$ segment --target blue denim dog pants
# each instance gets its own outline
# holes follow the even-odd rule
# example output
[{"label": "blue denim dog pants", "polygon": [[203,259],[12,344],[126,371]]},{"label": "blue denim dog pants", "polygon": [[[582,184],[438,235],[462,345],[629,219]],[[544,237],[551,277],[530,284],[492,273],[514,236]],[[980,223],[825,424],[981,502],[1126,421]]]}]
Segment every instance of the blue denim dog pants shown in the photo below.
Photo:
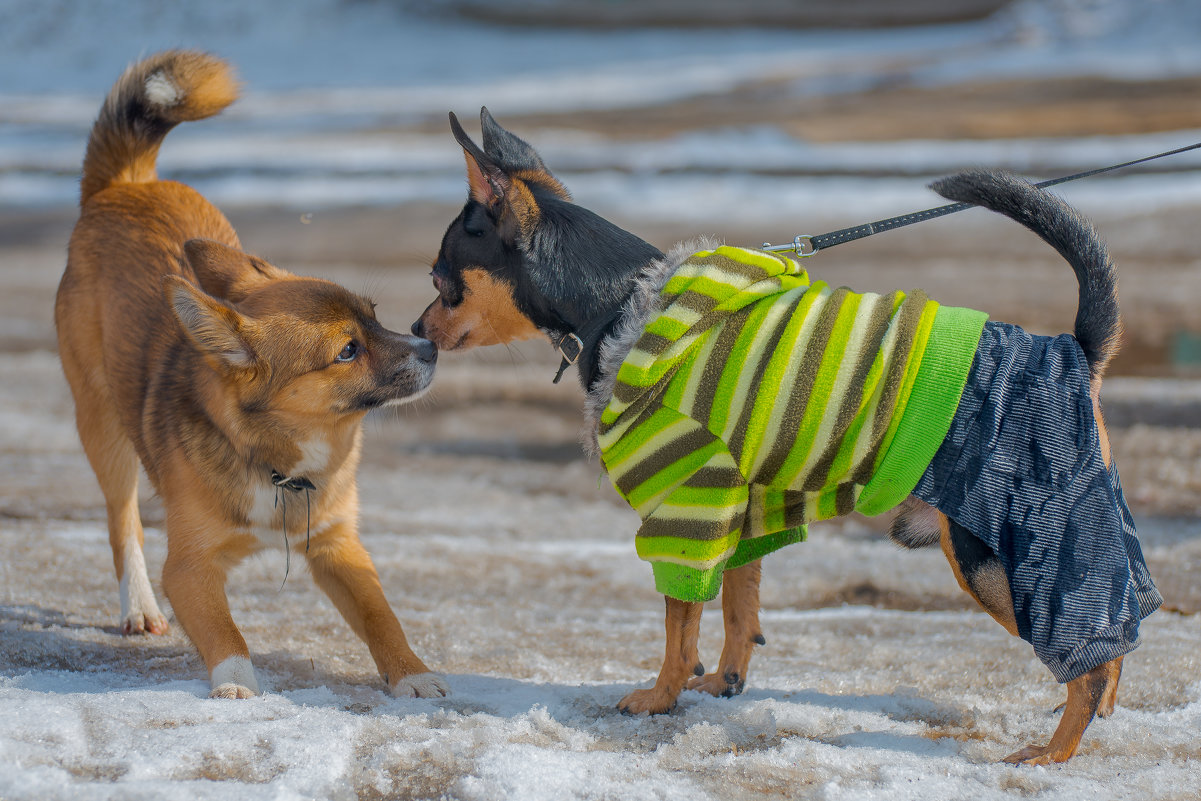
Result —
[{"label": "blue denim dog pants", "polygon": [[1089,390],[1089,370],[1082,351],[1073,336],[1034,336],[1011,324],[987,322],[949,432],[913,493],[973,533],[997,555],[1008,579],[1018,631],[1060,682],[1066,682],[1137,647],[1139,622],[1161,605],[1162,599],[1149,574],[1116,470],[1105,467]]}]

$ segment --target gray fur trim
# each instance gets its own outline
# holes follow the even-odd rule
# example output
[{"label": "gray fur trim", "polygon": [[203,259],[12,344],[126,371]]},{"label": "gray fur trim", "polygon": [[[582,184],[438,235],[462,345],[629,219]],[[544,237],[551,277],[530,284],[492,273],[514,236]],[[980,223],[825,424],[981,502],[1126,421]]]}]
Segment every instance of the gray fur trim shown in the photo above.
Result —
[{"label": "gray fur trim", "polygon": [[582,444],[590,457],[598,459],[600,452],[597,436],[601,417],[615,389],[618,370],[629,352],[641,337],[644,328],[662,311],[658,301],[660,291],[674,273],[689,257],[698,252],[719,247],[725,243],[714,237],[704,236],[678,243],[663,258],[650,262],[636,278],[630,294],[624,304],[620,319],[612,333],[600,343],[598,362],[599,378],[585,397],[585,428],[581,435]]}]

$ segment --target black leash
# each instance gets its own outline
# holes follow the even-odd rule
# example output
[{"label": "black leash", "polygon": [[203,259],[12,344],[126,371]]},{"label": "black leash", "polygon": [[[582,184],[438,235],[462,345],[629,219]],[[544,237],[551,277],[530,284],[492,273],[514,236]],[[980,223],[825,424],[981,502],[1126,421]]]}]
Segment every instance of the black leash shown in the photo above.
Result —
[{"label": "black leash", "polygon": [[[960,202],[898,216],[814,236],[797,235],[790,244],[782,245],[763,244],[760,249],[769,252],[791,252],[803,257],[812,255],[820,250],[866,237],[878,233],[947,215],[974,207],[970,204]],[[1201,148],[1201,142],[1147,157],[1111,166],[1086,171],[1063,177],[1044,181],[1034,185],[1039,188],[1046,188],[1071,181],[1139,164]]]}]

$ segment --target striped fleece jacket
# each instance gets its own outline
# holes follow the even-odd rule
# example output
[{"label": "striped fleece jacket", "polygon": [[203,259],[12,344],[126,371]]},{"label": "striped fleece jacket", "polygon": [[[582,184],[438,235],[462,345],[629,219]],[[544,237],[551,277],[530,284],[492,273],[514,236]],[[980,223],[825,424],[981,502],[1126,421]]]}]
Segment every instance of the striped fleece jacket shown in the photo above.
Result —
[{"label": "striped fleece jacket", "polygon": [[979,311],[941,306],[922,293],[860,294],[811,279],[794,259],[753,250],[697,243],[677,249],[646,272],[626,308],[620,328],[601,346],[601,378],[589,392],[588,406],[593,442],[616,489],[643,518],[636,540],[638,556],[652,563],[658,591],[684,601],[705,601],[718,594],[722,573],[806,537],[806,523],[858,511],[870,515],[893,509],[911,493],[949,430],[987,316]]}]

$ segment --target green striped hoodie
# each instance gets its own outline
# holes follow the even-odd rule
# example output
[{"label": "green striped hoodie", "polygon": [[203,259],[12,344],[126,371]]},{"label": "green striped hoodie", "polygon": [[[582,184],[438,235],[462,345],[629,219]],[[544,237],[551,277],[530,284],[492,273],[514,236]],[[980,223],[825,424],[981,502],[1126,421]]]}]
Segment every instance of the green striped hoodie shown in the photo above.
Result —
[{"label": "green striped hoodie", "polygon": [[863,295],[811,279],[794,259],[760,251],[725,246],[676,250],[647,273],[625,310],[619,331],[601,346],[601,375],[588,397],[594,442],[613,485],[643,519],[636,538],[638,556],[652,563],[658,591],[684,601],[705,601],[717,595],[723,571],[750,562],[784,545],[805,539],[807,523],[857,511],[871,515],[892,509],[909,495],[945,436],[964,387],[986,316],[974,310],[941,306],[919,291]]}]

